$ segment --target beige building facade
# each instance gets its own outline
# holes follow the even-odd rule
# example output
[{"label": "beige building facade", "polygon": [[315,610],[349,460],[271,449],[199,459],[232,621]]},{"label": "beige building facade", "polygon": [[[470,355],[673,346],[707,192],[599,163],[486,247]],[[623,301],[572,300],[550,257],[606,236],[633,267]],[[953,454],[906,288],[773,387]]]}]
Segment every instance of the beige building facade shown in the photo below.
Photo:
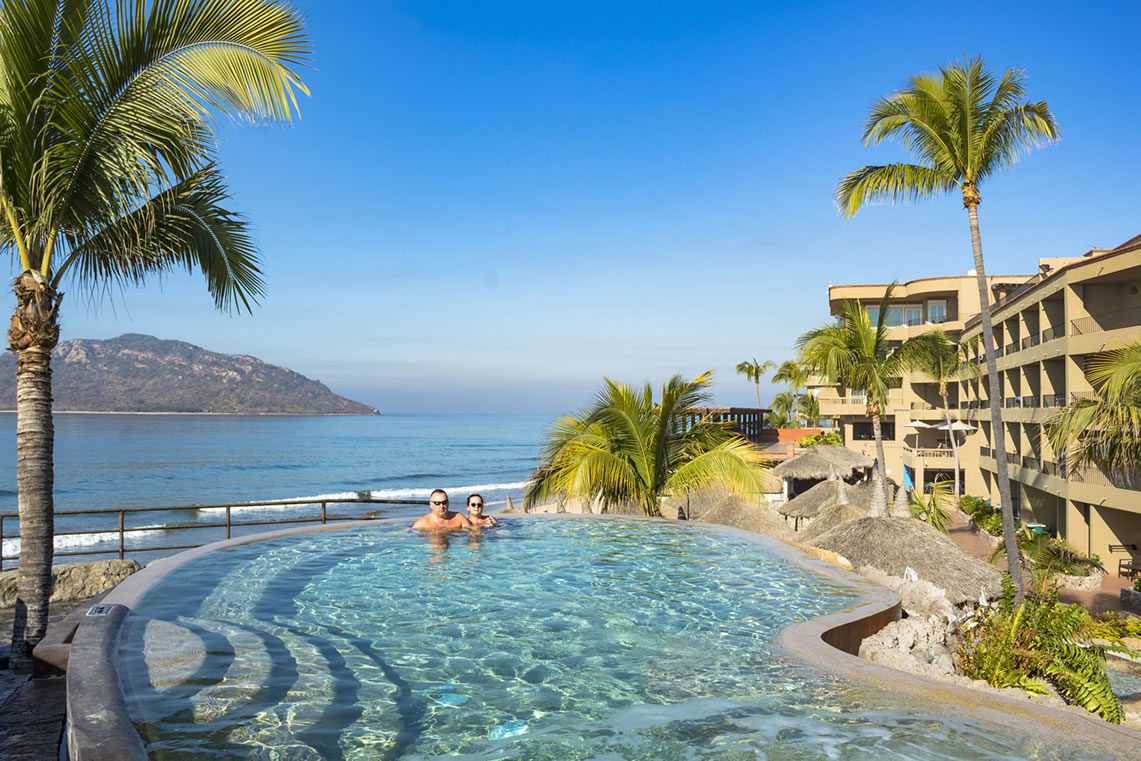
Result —
[{"label": "beige building facade", "polygon": [[[974,353],[980,376],[949,385],[951,417],[976,429],[959,435],[964,493],[987,497],[999,504],[994,447],[1006,447],[1015,511],[1026,521],[1040,523],[1084,552],[1099,555],[1111,574],[1130,552],[1110,549],[1120,544],[1141,547],[1141,474],[1104,474],[1094,468],[1067,468],[1064,458],[1050,450],[1043,423],[1070,401],[1093,393],[1084,371],[1090,355],[1141,339],[1141,240],[1141,235],[1112,250],[1092,250],[1079,257],[1040,259],[1038,274],[989,277],[1002,396],[1004,430],[997,435],[991,429],[985,364],[979,342]],[[936,383],[919,373],[910,373],[894,391],[882,418],[888,478],[911,488],[954,477],[950,432],[935,428],[946,419]],[[893,341],[941,328],[955,341],[980,336],[979,293],[974,275],[910,281],[897,286],[888,320]],[[842,388],[814,382],[822,416],[831,417],[849,446],[874,455],[870,418],[866,417],[863,398]],[[887,285],[830,286],[829,307],[835,315],[844,300],[853,299],[876,311]]]}]

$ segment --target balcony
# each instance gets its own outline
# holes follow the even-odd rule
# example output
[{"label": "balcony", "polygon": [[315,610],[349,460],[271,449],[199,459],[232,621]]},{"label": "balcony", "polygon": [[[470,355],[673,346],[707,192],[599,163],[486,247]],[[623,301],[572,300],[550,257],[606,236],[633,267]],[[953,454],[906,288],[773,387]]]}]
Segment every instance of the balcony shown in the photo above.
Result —
[{"label": "balcony", "polygon": [[1064,337],[1066,334],[1065,324],[1064,323],[1055,327],[1042,332],[1041,337],[1041,343],[1046,343],[1057,338]]},{"label": "balcony", "polygon": [[1076,336],[1127,328],[1141,325],[1141,307],[1127,309],[1108,312],[1071,321],[1072,333]]},{"label": "balcony", "polygon": [[1041,339],[1039,334],[1034,334],[1021,340],[1020,348],[1023,350],[1039,345]]},{"label": "balcony", "polygon": [[954,450],[947,448],[917,448],[904,445],[902,448],[905,455],[909,455],[922,460],[927,467],[948,468],[953,467]]},{"label": "balcony", "polygon": [[1053,408],[1066,406],[1066,394],[1049,394],[1041,396],[1041,407],[1046,408]]}]

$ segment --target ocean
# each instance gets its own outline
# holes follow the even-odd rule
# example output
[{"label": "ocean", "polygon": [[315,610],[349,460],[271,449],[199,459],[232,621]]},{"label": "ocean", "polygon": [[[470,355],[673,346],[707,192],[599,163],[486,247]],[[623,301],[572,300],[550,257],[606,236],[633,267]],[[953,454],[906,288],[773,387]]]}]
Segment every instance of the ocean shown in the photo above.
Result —
[{"label": "ocean", "polygon": [[[494,512],[510,497],[517,502],[536,464],[549,416],[513,415],[396,414],[371,417],[72,414],[55,415],[55,510],[108,509],[123,507],[253,503],[272,500],[369,496],[374,498],[426,500],[432,488],[445,488],[457,507],[470,492],[481,492]],[[86,516],[57,518],[57,531],[98,532],[56,537],[57,551],[76,551],[82,548],[105,549],[116,545],[117,515],[99,519]],[[144,513],[130,516],[127,524],[151,530],[132,534],[129,545],[186,543],[186,533],[169,542],[160,527],[174,522],[223,520],[214,510],[189,513]],[[0,512],[16,512],[15,413],[0,413]],[[242,519],[287,515],[301,509],[280,507],[261,511],[240,510]],[[380,515],[411,516],[420,508],[373,505]],[[6,558],[18,551],[18,540],[7,538],[3,545]],[[4,536],[15,534],[13,518],[4,521]]]}]

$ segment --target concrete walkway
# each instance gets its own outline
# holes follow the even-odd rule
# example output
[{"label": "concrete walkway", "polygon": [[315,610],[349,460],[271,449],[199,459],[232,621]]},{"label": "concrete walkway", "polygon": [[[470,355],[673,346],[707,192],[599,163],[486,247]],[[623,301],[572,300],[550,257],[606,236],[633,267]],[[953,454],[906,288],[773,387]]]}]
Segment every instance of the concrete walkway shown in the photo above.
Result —
[{"label": "concrete walkway", "polygon": [[[7,670],[7,657],[12,628],[13,610],[0,608],[0,638],[5,643],[1,646],[3,666],[0,670],[0,761],[48,761],[58,758],[66,717],[66,684],[64,675],[31,678]],[[49,626],[65,617],[78,604],[73,602],[51,607],[49,614]]]},{"label": "concrete walkway", "polygon": [[[1116,576],[1106,575],[1099,591],[1059,590],[1059,600],[1064,603],[1081,605],[1093,613],[1122,610],[1120,590],[1130,584],[1129,580]],[[967,553],[985,562],[989,562],[995,546],[980,532],[973,531],[969,525],[969,519],[959,511],[953,511],[953,522],[947,536]],[[995,565],[1001,570],[1008,570],[1004,554]],[[1025,577],[1028,585],[1032,584],[1030,577]]]}]

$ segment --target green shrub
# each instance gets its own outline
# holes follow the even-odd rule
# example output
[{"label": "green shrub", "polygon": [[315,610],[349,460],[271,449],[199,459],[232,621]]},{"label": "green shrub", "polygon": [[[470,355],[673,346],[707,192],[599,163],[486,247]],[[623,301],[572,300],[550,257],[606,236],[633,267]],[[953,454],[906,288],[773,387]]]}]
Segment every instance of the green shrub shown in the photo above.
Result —
[{"label": "green shrub", "polygon": [[959,504],[959,509],[964,513],[972,517],[981,514],[989,514],[994,512],[989,502],[981,498],[972,496],[961,496]]},{"label": "green shrub", "polygon": [[[1033,574],[1037,588],[1044,590],[1051,584],[1054,575],[1089,576],[1094,569],[1104,571],[1095,557],[1087,557],[1065,540],[1018,530],[1017,534],[1018,548],[1023,567]],[[992,553],[991,561],[997,563],[999,559],[1004,556],[1004,549],[1001,545]],[[1001,517],[999,523],[1001,532]]]},{"label": "green shrub", "polygon": [[1015,588],[1008,575],[1003,576],[1003,597],[994,607],[982,609],[961,629],[960,662],[964,673],[971,678],[982,679],[996,687],[1019,687],[1033,694],[1046,694],[1048,682],[1067,703],[1081,706],[1112,723],[1120,723],[1124,717],[1123,709],[1113,692],[1106,673],[1105,654],[1107,648],[1081,641],[1083,632],[1089,628],[1090,615],[1079,606],[1058,604],[1056,592],[1045,595],[1028,594],[1022,607],[1014,609]]},{"label": "green shrub", "polygon": [[1003,536],[1003,532],[1002,517],[1000,513],[992,513],[974,516],[975,523],[978,528],[994,536]]},{"label": "green shrub", "polygon": [[909,504],[912,516],[929,524],[943,533],[947,533],[951,520],[951,514],[947,507],[953,498],[951,482],[946,481],[932,483],[930,494],[922,494],[916,490],[910,490],[909,495]]},{"label": "green shrub", "polygon": [[1133,584],[1133,589],[1138,592],[1141,592],[1141,577],[1139,577],[1134,579]]},{"label": "green shrub", "polygon": [[832,431],[826,431],[815,434],[812,434],[803,438],[798,442],[797,446],[801,448],[806,448],[822,444],[827,445],[842,445],[843,441],[842,437],[839,433]]},{"label": "green shrub", "polygon": [[[1126,638],[1141,638],[1141,618],[1133,616],[1128,616],[1116,611],[1111,611],[1103,613],[1092,619],[1086,631],[1087,636],[1094,639],[1101,639],[1119,643]],[[1141,584],[1141,578],[1134,585]]]}]

